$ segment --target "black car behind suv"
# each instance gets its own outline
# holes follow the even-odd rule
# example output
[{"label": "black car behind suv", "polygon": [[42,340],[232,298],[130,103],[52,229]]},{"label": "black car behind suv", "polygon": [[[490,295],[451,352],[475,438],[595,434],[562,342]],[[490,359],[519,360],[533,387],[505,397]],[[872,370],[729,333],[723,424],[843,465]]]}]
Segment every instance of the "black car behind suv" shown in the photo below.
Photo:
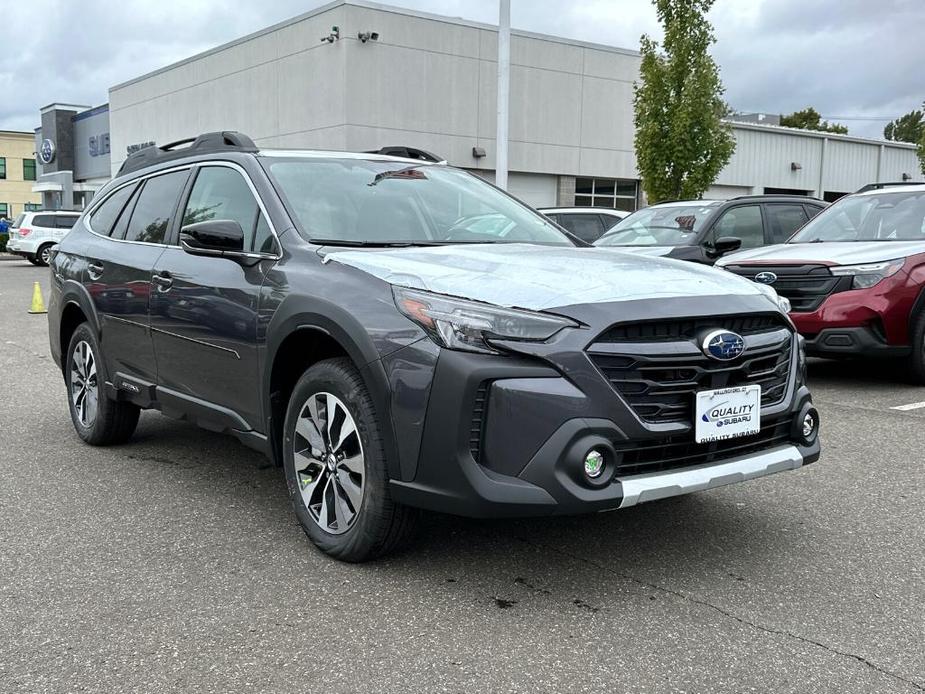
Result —
[{"label": "black car behind suv", "polygon": [[539,515],[607,510],[797,468],[819,457],[818,419],[804,381],[801,343],[773,290],[721,271],[602,249],[583,249],[547,219],[477,177],[445,165],[373,154],[260,150],[244,135],[226,132],[132,154],[51,256],[50,348],[64,375],[71,417],[78,436],[94,446],[126,442],[144,407],[229,433],[282,465],[296,515],[312,541],[334,557],[356,562],[387,552],[409,535],[420,507],[473,516]]},{"label": "black car behind suv", "polygon": [[629,252],[653,256],[664,256],[712,265],[722,256],[735,250],[756,248],[784,242],[805,223],[825,208],[828,204],[815,198],[791,195],[753,195],[724,200],[695,200],[664,202],[647,207],[632,214],[608,230],[594,245],[601,247],[618,247]]}]

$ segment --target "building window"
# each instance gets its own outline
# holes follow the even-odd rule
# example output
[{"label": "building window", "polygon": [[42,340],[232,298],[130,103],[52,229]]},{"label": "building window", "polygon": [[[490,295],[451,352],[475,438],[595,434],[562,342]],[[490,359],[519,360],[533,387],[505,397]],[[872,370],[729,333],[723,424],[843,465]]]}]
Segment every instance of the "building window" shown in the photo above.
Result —
[{"label": "building window", "polygon": [[6,164],[6,158],[0,156],[0,179],[7,179]]},{"label": "building window", "polygon": [[6,203],[0,203],[0,218],[9,218],[10,214],[9,213],[9,205]]},{"label": "building window", "polygon": [[36,159],[23,159],[23,177],[25,181],[36,181]]},{"label": "building window", "polygon": [[42,205],[35,203],[26,203],[24,207],[24,211],[31,212],[38,211],[42,209]]},{"label": "building window", "polygon": [[575,206],[588,207],[601,207],[631,212],[637,210],[637,181],[621,179],[587,178],[576,178],[575,199]]}]

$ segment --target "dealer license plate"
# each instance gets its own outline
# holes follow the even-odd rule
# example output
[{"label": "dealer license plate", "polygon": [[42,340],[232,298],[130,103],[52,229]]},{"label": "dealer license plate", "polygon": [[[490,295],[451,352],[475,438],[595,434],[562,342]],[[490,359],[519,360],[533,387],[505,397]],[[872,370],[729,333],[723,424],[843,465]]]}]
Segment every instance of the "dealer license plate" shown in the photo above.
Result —
[{"label": "dealer license plate", "polygon": [[699,443],[717,441],[754,434],[760,432],[760,411],[761,389],[759,384],[704,391],[696,393],[695,414],[695,441]]}]

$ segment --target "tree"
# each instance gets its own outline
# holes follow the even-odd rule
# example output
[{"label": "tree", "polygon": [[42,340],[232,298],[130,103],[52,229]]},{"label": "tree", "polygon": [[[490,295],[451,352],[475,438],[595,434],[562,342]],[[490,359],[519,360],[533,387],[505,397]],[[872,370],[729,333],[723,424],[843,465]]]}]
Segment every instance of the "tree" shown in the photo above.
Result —
[{"label": "tree", "polygon": [[668,199],[698,198],[706,191],[729,160],[735,148],[735,141],[730,128],[720,118],[729,108],[722,99],[724,91],[717,66],[707,50],[715,40],[712,27],[705,16],[715,0],[653,0],[659,20],[665,32],[661,52],[657,43],[645,34],[641,40],[641,81],[634,85],[635,148],[643,187],[650,203]]},{"label": "tree", "polygon": [[797,111],[788,115],[781,115],[780,124],[782,126],[816,131],[829,132],[841,134],[848,134],[848,127],[840,124],[821,120],[821,115],[812,107],[808,107],[800,111]]},{"label": "tree", "polygon": [[[914,110],[888,123],[884,130],[884,137],[888,140],[912,143],[919,143],[925,133],[925,113],[921,110]],[[925,108],[925,102],[922,107]]]},{"label": "tree", "polygon": [[920,164],[923,175],[925,175],[925,133],[924,131],[917,145],[917,154],[920,161]]}]

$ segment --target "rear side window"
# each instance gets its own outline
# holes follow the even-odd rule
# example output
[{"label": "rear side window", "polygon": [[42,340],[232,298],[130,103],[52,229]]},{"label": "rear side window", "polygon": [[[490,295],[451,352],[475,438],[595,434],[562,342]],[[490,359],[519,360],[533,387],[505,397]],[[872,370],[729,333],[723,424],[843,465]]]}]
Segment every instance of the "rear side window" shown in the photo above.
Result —
[{"label": "rear side window", "polygon": [[115,222],[130,196],[136,186],[128,185],[116,191],[107,198],[90,216],[89,223],[92,230],[101,235],[109,235]]},{"label": "rear side window", "polygon": [[592,242],[598,239],[603,233],[604,229],[599,216],[595,214],[560,214],[558,220],[559,224],[584,241],[588,242]]},{"label": "rear side window", "polygon": [[781,243],[785,241],[808,220],[803,205],[770,204],[765,207],[768,226],[768,238],[771,243]]},{"label": "rear side window", "polygon": [[79,217],[70,215],[56,215],[56,227],[59,228],[69,229],[73,227]]},{"label": "rear side window", "polygon": [[257,202],[247,183],[239,172],[228,167],[208,166],[199,170],[183,215],[182,226],[210,220],[232,220],[238,222],[244,232],[244,250],[260,252],[267,239],[269,230],[259,211]]},{"label": "rear side window", "polygon": [[54,215],[36,215],[33,219],[32,225],[36,227],[55,228],[55,219]]},{"label": "rear side window", "polygon": [[159,244],[164,244],[169,223],[181,191],[187,179],[189,172],[184,170],[153,177],[146,180],[136,203],[125,234],[125,240]]}]

